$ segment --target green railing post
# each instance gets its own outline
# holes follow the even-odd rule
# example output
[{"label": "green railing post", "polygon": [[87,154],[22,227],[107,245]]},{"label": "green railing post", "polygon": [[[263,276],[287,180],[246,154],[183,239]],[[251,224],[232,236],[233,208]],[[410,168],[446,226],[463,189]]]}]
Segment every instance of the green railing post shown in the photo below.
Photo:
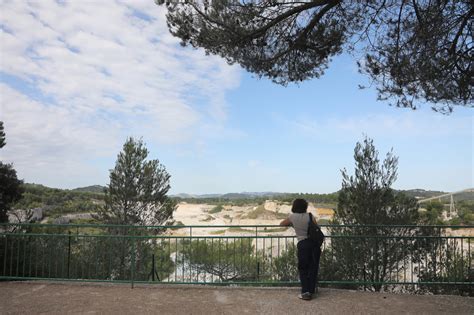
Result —
[{"label": "green railing post", "polygon": [[67,277],[69,280],[70,276],[70,268],[71,250],[71,232],[69,229],[68,234],[68,248],[67,265]]},{"label": "green railing post", "polygon": [[135,244],[136,240],[134,239],[132,239],[132,256],[131,273],[131,285],[132,289],[134,288],[134,284],[135,268]]},{"label": "green railing post", "polygon": [[[190,236],[163,234],[156,234],[150,227],[122,226],[118,234],[106,225],[70,225],[52,229],[50,225],[39,224],[40,229],[24,233],[7,230],[0,231],[0,279],[24,280],[38,278],[77,281],[114,281],[131,283],[131,287],[141,279],[145,261],[149,264],[151,258],[151,276],[147,280],[160,281],[160,277],[168,278],[168,282],[205,283],[211,281],[221,282],[224,278],[217,270],[232,275],[232,269],[239,280],[231,281],[227,284],[297,284],[297,278],[282,278],[278,270],[274,269],[275,259],[279,260],[279,268],[286,268],[289,247],[287,243],[296,241],[295,236],[281,235],[266,235],[273,230],[258,234],[265,225],[219,226],[230,229],[224,234],[210,232],[203,236],[192,236],[193,229],[215,229],[216,226],[186,226]],[[471,248],[473,236],[443,236],[441,232],[449,226],[436,227],[437,236],[431,232],[418,235],[401,233],[399,226],[382,226],[384,233],[370,233],[371,226],[348,226],[354,228],[353,233],[346,233],[347,226],[332,226],[334,232],[327,238],[326,249],[335,256],[335,261],[340,250],[355,244],[363,245],[369,257],[364,258],[363,266],[358,267],[362,274],[336,279],[330,274],[322,274],[323,284],[381,287],[389,285],[410,285],[423,287],[450,286],[453,290],[462,285],[468,287],[474,285],[473,280],[464,280],[472,261]],[[155,257],[158,253],[146,251],[155,240],[163,244],[163,256]],[[55,256],[55,245],[59,237],[63,247],[62,260]],[[108,255],[109,269],[102,272],[102,253]],[[422,244],[426,244],[427,252],[421,252],[425,257],[416,255]],[[115,246],[104,247],[102,240],[112,239],[118,242],[109,242]],[[397,264],[386,267],[387,259],[395,259]],[[423,266],[424,278],[415,278]],[[78,264],[72,261],[72,254],[82,262]],[[72,236],[76,234],[76,227],[79,233],[75,236],[77,240],[72,245]],[[120,252],[127,258],[120,262]],[[240,234],[229,236],[235,229]],[[473,226],[467,226],[468,232],[472,232]],[[395,247],[397,252],[387,256]],[[129,275],[125,268],[129,262]],[[191,244],[196,239],[196,249]],[[174,252],[177,258],[171,262]],[[163,272],[159,277],[156,270]],[[160,258],[160,266],[155,265]],[[87,226],[93,229],[82,230]],[[454,269],[458,264],[461,269]],[[255,248],[251,247],[255,240]]]}]

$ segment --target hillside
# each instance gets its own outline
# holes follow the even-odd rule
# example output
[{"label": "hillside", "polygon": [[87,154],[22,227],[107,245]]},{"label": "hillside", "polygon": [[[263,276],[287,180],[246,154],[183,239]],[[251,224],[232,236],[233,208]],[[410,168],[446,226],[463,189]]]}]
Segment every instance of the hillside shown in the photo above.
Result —
[{"label": "hillside", "polygon": [[24,209],[43,208],[46,216],[56,216],[69,213],[86,212],[95,212],[103,202],[104,194],[95,192],[71,190],[64,189],[52,188],[43,185],[27,183],[23,184],[24,189],[23,198],[13,205],[12,209]]},{"label": "hillside", "polygon": [[[263,192],[243,192],[241,193],[215,194],[198,195],[182,194],[171,196],[179,205],[176,220],[189,224],[186,218],[196,213],[194,224],[226,224],[244,221],[254,224],[265,221],[275,223],[289,213],[292,201],[296,198],[303,198],[312,204],[313,209],[318,209],[318,214],[321,219],[328,220],[332,218],[333,210],[337,208],[338,192],[330,194],[306,194]],[[96,212],[104,203],[104,186],[94,185],[70,190],[47,187],[39,184],[25,183],[24,187],[25,191],[22,199],[13,206],[12,210],[42,209],[44,216],[51,218],[67,217],[71,215],[77,216],[81,214],[88,214]],[[474,192],[467,192],[455,196],[456,209],[460,218],[453,218],[451,223],[455,224],[472,222]],[[399,191],[418,199],[441,195],[445,192],[419,189]],[[449,199],[442,199],[445,210],[449,208]]]},{"label": "hillside", "polygon": [[105,188],[106,188],[105,186],[97,185],[91,185],[93,186],[89,186],[72,189],[72,191],[81,192],[102,193],[103,193]]},{"label": "hillside", "polygon": [[439,195],[446,194],[446,192],[440,191],[435,191],[420,189],[412,189],[408,190],[400,190],[400,192],[402,192],[407,195],[413,197],[420,199],[424,198],[428,198],[433,197]]}]

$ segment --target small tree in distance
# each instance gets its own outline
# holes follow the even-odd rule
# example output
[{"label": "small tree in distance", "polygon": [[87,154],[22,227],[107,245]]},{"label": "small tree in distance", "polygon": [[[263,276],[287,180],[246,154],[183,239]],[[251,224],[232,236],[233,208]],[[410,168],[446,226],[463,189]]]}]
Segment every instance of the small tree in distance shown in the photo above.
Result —
[{"label": "small tree in distance", "polygon": [[170,176],[163,165],[157,159],[146,161],[149,152],[142,141],[129,137],[123,146],[123,150],[118,155],[115,168],[110,171],[110,182],[105,191],[105,206],[99,213],[99,217],[104,223],[130,225],[162,225],[172,218],[173,212],[176,207],[174,202],[166,195],[170,188],[169,180]]}]

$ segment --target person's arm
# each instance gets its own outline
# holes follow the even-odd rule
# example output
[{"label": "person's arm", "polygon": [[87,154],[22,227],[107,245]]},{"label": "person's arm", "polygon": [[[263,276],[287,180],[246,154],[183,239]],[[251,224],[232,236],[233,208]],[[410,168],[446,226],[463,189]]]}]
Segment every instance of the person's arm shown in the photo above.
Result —
[{"label": "person's arm", "polygon": [[281,221],[279,225],[282,226],[291,226],[291,222],[289,218],[284,219],[283,221]]}]

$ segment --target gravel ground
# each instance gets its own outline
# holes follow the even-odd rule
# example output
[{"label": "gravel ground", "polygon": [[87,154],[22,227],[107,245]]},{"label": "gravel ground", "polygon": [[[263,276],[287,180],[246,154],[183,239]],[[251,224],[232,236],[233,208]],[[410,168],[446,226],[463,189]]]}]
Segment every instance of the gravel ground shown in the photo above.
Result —
[{"label": "gravel ground", "polygon": [[0,282],[0,314],[77,314],[207,314],[379,314],[474,314],[474,298],[455,296],[412,295],[362,292],[358,291],[327,289],[321,289],[317,297],[310,301],[302,301],[297,298],[298,288],[249,288],[165,285],[138,285],[132,290],[130,285],[38,282]]}]

